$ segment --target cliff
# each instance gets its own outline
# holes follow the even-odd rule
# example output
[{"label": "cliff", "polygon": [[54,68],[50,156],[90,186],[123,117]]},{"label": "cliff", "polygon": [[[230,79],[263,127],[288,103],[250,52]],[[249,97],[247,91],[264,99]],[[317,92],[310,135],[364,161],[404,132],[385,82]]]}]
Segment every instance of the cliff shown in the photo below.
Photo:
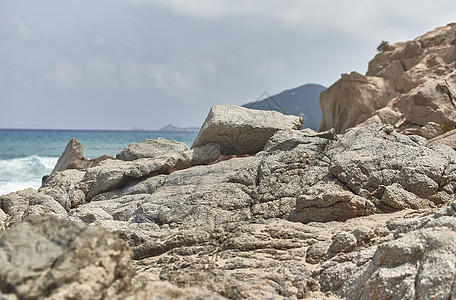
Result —
[{"label": "cliff", "polygon": [[341,76],[343,77],[320,95],[320,104],[323,114],[320,130],[335,128],[337,132],[343,133],[349,128],[365,123],[390,124],[397,130],[406,134],[417,134],[429,139],[438,136],[445,130],[454,128],[456,124],[456,76],[455,72],[456,50],[456,24],[452,23],[435,29],[411,41],[392,44],[370,61],[366,75],[362,75],[355,72]]}]

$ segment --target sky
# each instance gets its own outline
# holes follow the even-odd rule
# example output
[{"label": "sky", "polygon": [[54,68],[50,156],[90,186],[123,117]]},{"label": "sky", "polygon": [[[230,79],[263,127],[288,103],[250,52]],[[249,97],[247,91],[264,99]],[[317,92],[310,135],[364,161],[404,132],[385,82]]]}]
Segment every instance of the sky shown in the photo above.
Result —
[{"label": "sky", "polygon": [[364,74],[381,41],[397,42],[411,40],[435,28],[456,21],[456,1],[450,0],[242,0],[0,0],[0,128],[79,129],[115,129],[128,130],[133,128],[158,129],[170,123],[178,127],[201,126],[211,106],[222,104],[240,105],[257,100],[265,91],[271,95],[308,83],[330,86],[340,78],[341,74],[356,71]]}]

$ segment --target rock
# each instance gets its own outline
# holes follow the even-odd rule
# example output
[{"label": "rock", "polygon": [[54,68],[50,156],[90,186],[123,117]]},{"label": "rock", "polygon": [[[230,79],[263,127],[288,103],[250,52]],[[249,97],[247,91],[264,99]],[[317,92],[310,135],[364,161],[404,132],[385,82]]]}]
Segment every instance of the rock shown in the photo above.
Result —
[{"label": "rock", "polygon": [[166,174],[181,169],[189,168],[190,166],[208,163],[216,160],[220,153],[218,144],[208,144],[201,147],[196,147],[191,150],[181,152],[173,151],[169,151],[164,154],[156,156],[152,158],[142,158],[130,161],[116,160],[105,161],[95,167],[88,169],[81,182],[89,188],[85,197],[89,200],[100,194],[124,188],[129,182],[144,178],[161,174]]},{"label": "rock", "polygon": [[401,185],[397,183],[393,183],[393,184],[386,187],[385,188],[382,198],[380,200],[381,203],[393,209],[400,209],[409,208],[418,209],[429,208],[434,206],[432,202],[428,200],[428,201],[419,198],[414,194],[403,189]]},{"label": "rock", "polygon": [[320,104],[322,111],[322,120],[319,131],[324,131],[333,128],[339,133],[343,133],[348,129],[366,121],[377,110],[386,106],[395,95],[387,81],[380,77],[367,77],[355,72],[348,74],[344,74],[340,80],[324,91],[320,95]]},{"label": "rock", "polygon": [[400,225],[397,230],[403,232],[392,241],[370,248],[369,252],[373,254],[369,260],[356,258],[358,269],[351,269],[344,274],[345,282],[335,285],[327,280],[329,274],[341,273],[341,265],[333,265],[323,272],[324,281],[328,283],[327,288],[333,289],[338,287],[338,296],[349,299],[370,297],[375,290],[376,299],[450,299],[454,298],[453,280],[456,270],[452,262],[456,251],[456,222],[454,218],[454,209],[447,209],[430,216],[414,219],[415,223],[413,227],[408,226],[405,234]]},{"label": "rock", "polygon": [[73,169],[66,170],[55,173],[49,177],[39,191],[50,196],[64,207],[67,211],[71,208],[77,207],[78,205],[86,203],[86,195],[89,189],[88,185],[82,182],[82,181],[86,173],[87,172]]},{"label": "rock", "polygon": [[90,167],[95,166],[102,161],[108,159],[114,159],[111,157],[106,155],[90,160],[84,157],[83,152],[83,147],[81,143],[75,138],[70,140],[61,156],[60,156],[56,165],[51,173],[51,175],[64,170],[69,169],[85,169]]},{"label": "rock", "polygon": [[369,243],[375,236],[375,233],[373,229],[369,227],[362,225],[361,225],[357,227],[350,233],[354,235],[357,241],[357,245],[361,245]]},{"label": "rock", "polygon": [[407,134],[416,134],[421,135],[429,139],[434,137],[441,132],[435,124],[453,127],[456,123],[455,107],[456,103],[456,77],[454,63],[456,56],[456,44],[454,40],[456,29],[456,24],[452,23],[435,29],[412,41],[402,42],[391,45],[384,51],[376,55],[369,63],[368,71],[365,76],[356,73],[344,74],[340,80],[335,83],[325,91],[321,93],[320,102],[323,117],[320,130],[326,130],[334,127],[337,133],[343,133],[348,128],[363,124],[373,123],[394,125],[398,130]]},{"label": "rock", "polygon": [[[41,278],[53,286],[46,290],[57,298],[71,290],[79,289],[78,282],[89,289],[89,298],[95,293],[101,298],[123,299],[142,298],[148,294],[166,297],[224,297],[232,299],[292,299],[310,297],[338,297],[350,299],[370,296],[362,294],[364,283],[369,284],[369,291],[379,289],[379,296],[388,295],[389,290],[409,288],[408,283],[429,261],[441,259],[431,256],[427,262],[425,253],[442,253],[445,261],[452,261],[452,234],[456,204],[452,203],[456,186],[456,152],[449,147],[441,145],[428,146],[426,139],[419,136],[406,136],[394,130],[394,126],[373,124],[349,129],[337,137],[333,131],[318,133],[308,130],[280,130],[275,132],[258,153],[205,165],[219,155],[220,144],[214,143],[184,151],[170,151],[151,157],[128,160],[107,160],[94,167],[82,170],[66,170],[53,174],[39,191],[32,190],[0,197],[0,227],[8,228],[29,222],[28,215],[54,214],[63,220],[51,222],[57,229],[43,221],[38,222],[61,238],[70,262],[91,261],[83,267],[85,278],[75,275],[63,283],[46,279],[55,269],[34,269],[31,279],[14,282],[5,290],[0,264],[0,293],[16,298],[12,293],[28,283],[38,289],[45,284],[35,284],[34,278]],[[113,278],[108,257],[102,263],[71,243],[76,240],[85,245],[89,254],[111,248],[111,242],[97,243],[91,232],[100,230],[99,226],[128,242],[134,260],[129,263],[115,255],[109,259],[133,264],[136,274],[113,276],[133,283],[117,284],[103,283],[105,278]],[[432,248],[433,229],[449,231],[449,246],[442,244],[441,235],[435,236],[438,249]],[[431,282],[431,292],[436,281],[431,272],[424,272],[419,282]],[[402,276],[410,265],[418,271]],[[81,228],[75,236],[68,233],[74,227]],[[35,226],[26,226],[31,237]],[[68,259],[56,258],[54,266]],[[41,242],[45,250],[55,247]],[[102,230],[101,237],[113,236]],[[23,233],[19,240],[27,239]]]},{"label": "rock", "polygon": [[409,122],[423,126],[430,122],[433,122],[439,124],[456,124],[456,114],[454,111],[456,103],[456,95],[452,88],[456,85],[456,74],[451,74],[445,78],[429,79],[415,88],[406,95],[402,95],[397,106],[404,116]]},{"label": "rock", "polygon": [[274,111],[262,111],[244,108],[231,105],[221,105],[212,107],[193,144],[192,148],[203,146],[210,143],[218,143],[221,147],[221,152],[223,155],[242,154],[253,154],[262,150],[270,137],[279,130],[290,129],[300,129],[304,120],[300,117],[292,116],[286,116]]},{"label": "rock", "polygon": [[180,288],[165,281],[155,281],[153,282],[149,282],[126,295],[122,295],[122,299],[127,300],[155,299],[161,299],[192,300],[205,299],[222,300],[227,298],[212,292],[190,287],[186,288]]},{"label": "rock", "polygon": [[0,294],[7,297],[16,297],[20,299],[67,299],[71,298],[88,299],[104,299],[113,297],[130,287],[133,274],[129,249],[126,244],[114,235],[98,227],[63,220],[50,216],[31,217],[16,224],[0,234]]},{"label": "rock", "polygon": [[367,199],[354,194],[336,181],[332,181],[325,183],[318,183],[306,190],[306,192],[299,196],[296,201],[296,209],[291,216],[291,220],[305,223],[314,222],[343,221],[348,219],[371,214],[375,211],[375,206],[373,202]]},{"label": "rock", "polygon": [[329,252],[337,253],[345,251],[347,251],[347,252],[351,250],[355,247],[357,243],[357,239],[356,238],[352,233],[344,231],[342,231],[333,236],[333,239],[331,244],[328,249]]},{"label": "rock", "polygon": [[32,188],[11,193],[0,197],[0,209],[8,215],[4,221],[5,226],[8,227],[15,223],[20,221],[29,216],[45,214],[52,214],[61,217],[65,217],[67,213],[60,203],[56,201],[50,196],[39,192]]},{"label": "rock", "polygon": [[337,136],[334,130],[329,130],[325,132],[320,132],[318,133],[310,129],[305,129],[300,131],[294,130],[282,130],[275,133],[267,142],[263,150],[268,152],[277,151],[275,150],[286,151],[291,150],[299,144],[312,143],[315,137],[331,140],[337,140]]},{"label": "rock", "polygon": [[306,262],[313,264],[316,264],[324,260],[324,258],[326,255],[331,244],[327,242],[316,242],[307,248],[306,255]]},{"label": "rock", "polygon": [[51,173],[51,174],[68,169],[69,164],[73,164],[77,161],[84,161],[86,160],[84,156],[83,155],[83,147],[81,143],[75,138],[74,138],[70,140],[61,156],[60,156],[56,165]]},{"label": "rock", "polygon": [[141,143],[133,143],[116,155],[116,159],[127,161],[135,160],[141,158],[152,158],[168,154],[170,152],[183,152],[188,150],[188,149],[185,143],[175,141],[171,141],[160,137],[156,139],[150,139],[145,141]]},{"label": "rock", "polygon": [[4,229],[5,229],[6,225],[5,227],[6,223],[5,225],[8,216],[1,208],[0,210],[0,232]]},{"label": "rock", "polygon": [[[444,170],[451,172],[455,162],[455,153],[448,148],[430,149],[426,145],[425,139],[414,136],[410,138],[393,131],[392,127],[373,125],[364,127],[354,128],[348,131],[338,142],[331,145],[328,154],[331,158],[330,171],[335,176],[357,195],[368,198],[374,197],[380,200],[385,191],[385,188],[395,183],[400,185],[404,190],[415,194],[418,198],[409,201],[421,201],[420,205],[409,203],[404,207],[411,206],[429,207],[429,200],[434,201],[433,196],[437,195],[440,189],[452,193],[454,183],[451,175]],[[401,199],[410,198],[406,194],[402,193]],[[393,187],[387,189],[387,193],[393,192]],[[446,183],[441,187],[442,179]],[[394,185],[396,191],[399,185]],[[449,180],[445,179],[449,175]]]},{"label": "rock", "polygon": [[428,146],[441,145],[445,145],[450,147],[454,149],[456,149],[456,131],[452,130],[448,132],[447,132],[428,141]]}]

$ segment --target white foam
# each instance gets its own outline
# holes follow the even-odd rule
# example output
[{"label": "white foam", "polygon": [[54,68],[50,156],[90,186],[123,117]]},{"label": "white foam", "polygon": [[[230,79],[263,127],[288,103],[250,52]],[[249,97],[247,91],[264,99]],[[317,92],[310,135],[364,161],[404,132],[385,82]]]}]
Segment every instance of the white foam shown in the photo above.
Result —
[{"label": "white foam", "polygon": [[31,187],[37,189],[41,186],[41,178],[45,175],[50,174],[58,159],[57,157],[41,157],[33,155],[28,157],[5,160],[0,160],[0,195],[8,194],[8,193],[24,189]]}]

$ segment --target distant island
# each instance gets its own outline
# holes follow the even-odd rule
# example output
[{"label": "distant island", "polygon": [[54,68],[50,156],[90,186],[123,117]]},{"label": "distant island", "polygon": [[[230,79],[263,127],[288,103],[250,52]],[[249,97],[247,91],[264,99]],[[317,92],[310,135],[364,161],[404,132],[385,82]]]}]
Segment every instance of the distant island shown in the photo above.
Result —
[{"label": "distant island", "polygon": [[134,127],[132,130],[133,131],[148,131],[163,132],[167,132],[186,133],[194,133],[198,132],[200,128],[198,127],[183,127],[185,128],[175,126],[171,124],[168,125],[163,127],[157,130],[152,130],[141,128]]}]

